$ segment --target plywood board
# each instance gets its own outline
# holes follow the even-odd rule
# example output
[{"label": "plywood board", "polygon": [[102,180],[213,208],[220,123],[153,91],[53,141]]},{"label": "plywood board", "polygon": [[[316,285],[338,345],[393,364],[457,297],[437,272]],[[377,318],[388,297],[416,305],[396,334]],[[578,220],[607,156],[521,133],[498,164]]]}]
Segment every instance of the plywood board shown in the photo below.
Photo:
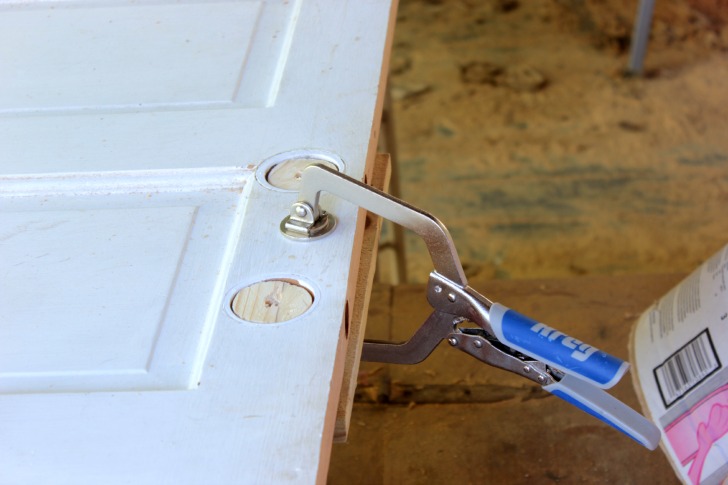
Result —
[{"label": "plywood board", "polygon": [[[337,416],[334,436],[337,441],[344,441],[347,436],[357,382],[358,371],[374,277],[377,264],[378,244],[383,221],[380,216],[367,212],[365,216],[365,223],[353,252],[350,278],[349,295],[347,299],[348,322],[347,335],[348,340],[341,393],[337,411]],[[378,155],[375,161],[371,182],[372,186],[381,190],[387,190],[391,170],[390,159],[388,155]]]}]

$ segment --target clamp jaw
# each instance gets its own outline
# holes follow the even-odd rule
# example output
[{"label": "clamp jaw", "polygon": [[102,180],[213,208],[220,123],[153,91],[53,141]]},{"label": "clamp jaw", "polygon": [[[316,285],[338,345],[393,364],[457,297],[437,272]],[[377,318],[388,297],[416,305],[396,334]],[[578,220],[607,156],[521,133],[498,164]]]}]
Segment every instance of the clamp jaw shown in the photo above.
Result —
[{"label": "clamp jaw", "polygon": [[442,340],[487,364],[519,375],[540,385],[546,390],[610,425],[650,449],[656,449],[660,439],[660,430],[644,417],[604,391],[617,383],[628,369],[629,364],[546,325],[531,319],[490,300],[469,287],[451,237],[443,224],[433,216],[385,193],[322,165],[313,164],[304,170],[298,201],[292,205],[289,216],[281,222],[281,232],[295,240],[307,240],[324,235],[335,227],[335,217],[319,208],[320,191],[326,191],[414,231],[425,241],[434,266],[429,278],[427,298],[434,311],[408,341],[400,343],[364,341],[361,360],[399,364],[413,364],[423,361]]}]

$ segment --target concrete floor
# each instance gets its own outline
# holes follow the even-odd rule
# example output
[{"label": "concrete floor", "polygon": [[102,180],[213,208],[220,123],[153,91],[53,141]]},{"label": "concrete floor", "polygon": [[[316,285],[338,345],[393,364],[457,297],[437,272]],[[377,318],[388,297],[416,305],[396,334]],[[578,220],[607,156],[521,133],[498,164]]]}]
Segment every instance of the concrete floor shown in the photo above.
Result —
[{"label": "concrete floor", "polygon": [[[488,281],[687,273],[728,242],[728,55],[728,29],[695,7],[699,2],[657,2],[645,79],[622,76],[636,2],[619,0],[445,1],[402,1],[397,22],[390,77],[402,198],[437,215],[450,229],[469,277],[486,285]],[[510,446],[538,455],[537,438],[518,425],[521,414],[541,419],[553,412],[550,401],[534,399],[516,413],[512,398],[499,398],[496,403],[474,403],[441,389],[443,397],[416,398],[410,413],[403,403],[372,404],[372,387],[362,386],[361,402],[355,405],[350,445],[334,445],[330,483],[585,483],[636,483],[650,483],[650,473],[639,475],[640,455],[626,452],[619,459],[636,471],[630,477],[612,473],[596,457],[588,469],[563,471],[555,464],[536,477],[530,474],[527,461],[499,451],[506,461],[473,461],[459,443],[488,448],[488,430],[473,434],[471,415],[491,414],[511,430]],[[423,283],[432,267],[423,245],[412,235],[406,237],[408,282]],[[437,360],[419,370],[437,375],[456,372],[447,361]],[[373,300],[370,316],[380,314],[389,300]],[[572,459],[551,449],[543,455],[562,460]],[[465,375],[460,387],[470,385]]]}]

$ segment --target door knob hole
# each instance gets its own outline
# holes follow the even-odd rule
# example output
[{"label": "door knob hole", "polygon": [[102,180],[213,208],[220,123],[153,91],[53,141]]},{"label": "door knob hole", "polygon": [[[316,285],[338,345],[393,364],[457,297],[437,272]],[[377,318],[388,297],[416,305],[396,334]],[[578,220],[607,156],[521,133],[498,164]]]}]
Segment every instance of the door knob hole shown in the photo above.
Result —
[{"label": "door knob hole", "polygon": [[291,320],[305,313],[312,305],[314,301],[314,296],[312,291],[298,281],[291,279],[271,279],[254,283],[243,288],[236,292],[230,303],[232,312],[239,318],[248,322],[261,323],[278,323]]}]

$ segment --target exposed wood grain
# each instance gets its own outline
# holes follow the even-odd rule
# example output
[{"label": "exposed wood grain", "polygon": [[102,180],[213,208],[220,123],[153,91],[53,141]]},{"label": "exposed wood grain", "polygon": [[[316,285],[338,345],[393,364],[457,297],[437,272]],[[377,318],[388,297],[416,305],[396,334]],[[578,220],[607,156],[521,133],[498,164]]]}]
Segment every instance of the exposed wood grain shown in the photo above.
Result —
[{"label": "exposed wood grain", "polygon": [[268,280],[252,284],[244,288],[237,293],[232,303],[233,312],[244,320],[259,323],[275,323],[288,321],[304,313],[313,304],[313,297],[307,289],[292,281],[278,280]]},{"label": "exposed wood grain", "polygon": [[[348,342],[342,387],[338,406],[334,436],[335,441],[344,441],[347,435],[356,388],[360,357],[376,265],[378,248],[378,242],[383,220],[374,214],[367,212],[360,244],[354,247],[359,249],[359,256],[357,267],[352,269],[352,273],[355,277],[354,293],[353,298],[349,300]],[[373,187],[383,190],[387,189],[391,172],[390,159],[388,155],[381,154],[376,157],[370,183]]]}]

